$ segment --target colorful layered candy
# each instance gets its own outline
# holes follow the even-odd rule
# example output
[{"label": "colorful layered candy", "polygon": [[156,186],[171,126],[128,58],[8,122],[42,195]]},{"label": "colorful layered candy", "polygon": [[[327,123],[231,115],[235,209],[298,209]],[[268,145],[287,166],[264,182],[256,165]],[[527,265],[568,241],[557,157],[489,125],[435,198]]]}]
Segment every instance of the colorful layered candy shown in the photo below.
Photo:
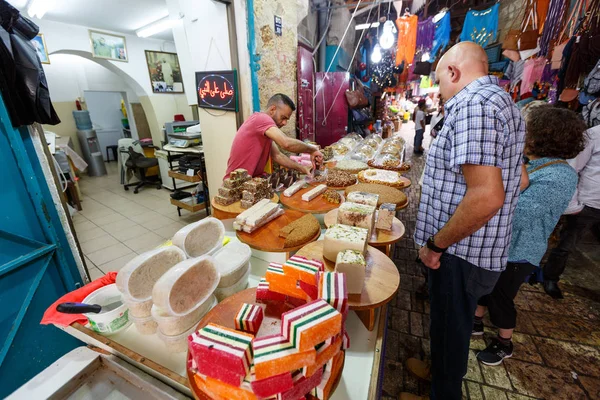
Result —
[{"label": "colorful layered candy", "polygon": [[287,296],[283,294],[275,292],[270,290],[270,284],[265,278],[261,278],[257,287],[256,292],[256,301],[274,301],[285,302]]},{"label": "colorful layered candy", "polygon": [[286,275],[293,278],[315,286],[317,285],[317,278],[318,274],[322,269],[322,263],[312,261],[302,257],[292,256],[283,266],[283,270]]},{"label": "colorful layered candy", "polygon": [[218,397],[230,400],[257,400],[258,398],[255,394],[238,386],[233,386],[226,383],[218,379],[213,378],[209,376],[206,376],[205,381],[205,386],[207,391],[214,396],[220,396]]},{"label": "colorful layered candy", "polygon": [[328,362],[330,360],[341,350],[342,342],[342,335],[339,335],[331,339],[316,346],[316,358],[314,363],[303,368],[302,372],[305,377],[309,377],[313,375],[318,369],[322,369]]},{"label": "colorful layered candy", "polygon": [[306,351],[313,348],[318,344],[338,334],[342,331],[342,316],[338,311],[325,301],[320,298],[307,304],[282,314],[282,336],[286,338],[300,351]]},{"label": "colorful layered candy", "polygon": [[293,383],[292,376],[291,372],[284,372],[284,373],[260,380],[254,380],[250,383],[252,390],[258,397],[262,398],[266,398],[277,395],[279,393],[285,392],[293,388]]},{"label": "colorful layered candy", "polygon": [[[248,374],[252,358],[252,349],[251,344],[254,336],[249,334],[229,329],[212,323],[189,336],[189,348],[198,366],[203,359],[210,360],[216,365],[218,365],[223,369],[243,378]],[[216,370],[214,374],[211,372],[210,376],[217,379],[230,379],[229,376],[220,376]]]},{"label": "colorful layered candy", "polygon": [[320,274],[319,289],[319,298],[325,301],[337,310],[344,315],[346,315],[348,310],[348,294],[346,286],[346,277],[344,273],[328,272],[324,272]]},{"label": "colorful layered candy", "polygon": [[340,351],[328,364],[328,366],[323,374],[321,381],[316,388],[311,391],[311,394],[315,396],[321,400],[328,400],[331,396],[334,385],[336,378],[339,374],[342,368],[344,363],[345,353]]},{"label": "colorful layered candy", "polygon": [[280,335],[272,335],[255,339],[253,343],[255,374],[257,380],[266,379],[283,373],[292,371],[314,363],[315,362],[316,354],[314,347],[306,351],[300,351],[284,337]]},{"label": "colorful layered candy", "polygon": [[270,290],[276,292],[300,299],[307,299],[306,293],[297,286],[296,279],[285,274],[281,264],[271,263],[267,269],[265,277],[269,284]]},{"label": "colorful layered candy", "polygon": [[311,376],[312,377],[307,378],[302,375],[301,371],[296,371],[293,376],[293,388],[285,392],[281,393],[277,395],[277,400],[295,400],[299,399],[308,394],[317,386],[321,383],[323,374],[323,369],[321,369]]},{"label": "colorful layered candy", "polygon": [[238,330],[244,331],[249,333],[256,334],[260,327],[263,320],[263,311],[260,306],[251,304],[243,303],[235,318],[235,328]]}]

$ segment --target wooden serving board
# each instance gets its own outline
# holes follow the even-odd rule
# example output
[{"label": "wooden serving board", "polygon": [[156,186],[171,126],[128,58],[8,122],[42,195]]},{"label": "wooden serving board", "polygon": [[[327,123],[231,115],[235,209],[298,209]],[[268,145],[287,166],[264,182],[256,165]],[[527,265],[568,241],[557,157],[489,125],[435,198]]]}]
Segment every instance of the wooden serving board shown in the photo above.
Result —
[{"label": "wooden serving board", "polygon": [[[211,200],[211,204],[214,209],[226,214],[231,215],[230,218],[235,217],[247,209],[241,208],[241,201],[238,201],[227,206],[223,206],[218,204],[214,201],[214,196]],[[279,202],[279,196],[275,193],[271,199],[272,202],[277,203]]]},{"label": "wooden serving board", "polygon": [[[351,294],[348,296],[350,309],[355,310],[364,310],[377,308],[385,304],[391,300],[398,290],[400,282],[400,276],[397,268],[391,259],[382,252],[371,246],[367,246],[367,251],[365,257],[367,264],[365,278],[365,283],[361,294]],[[296,255],[324,262],[327,271],[334,271],[336,263],[323,258],[323,250],[324,240],[314,242],[310,243],[299,250]]]},{"label": "wooden serving board", "polygon": [[[199,323],[196,330],[201,329],[210,323],[217,324],[231,329],[235,329],[234,319],[243,303],[256,304],[256,288],[250,288],[229,297],[225,299],[210,311],[205,316]],[[263,309],[263,321],[260,328],[255,337],[262,337],[281,333],[281,313],[291,309],[283,304],[268,304],[270,305],[259,304]],[[195,399],[204,400],[212,399],[198,388],[193,377],[194,372],[187,368],[188,383]],[[343,368],[341,368],[331,393],[334,392],[341,379]],[[311,396],[310,399],[316,399]]]},{"label": "wooden serving board", "polygon": [[304,216],[306,214],[297,210],[286,209],[284,214],[263,226],[252,233],[248,233],[240,231],[235,231],[239,240],[247,244],[252,248],[257,250],[269,252],[291,252],[297,250],[310,242],[318,239],[321,233],[320,229],[316,235],[307,242],[294,247],[284,248],[285,238],[279,236],[279,231],[292,222]]},{"label": "wooden serving board", "polygon": [[[398,218],[394,217],[391,231],[388,231],[376,229],[372,232],[371,238],[369,239],[368,244],[374,246],[382,246],[392,244],[400,240],[405,234],[405,228],[402,222]],[[324,223],[327,228],[337,223],[338,208],[327,213],[324,218]]]},{"label": "wooden serving board", "polygon": [[[306,213],[319,214],[324,214],[334,209],[338,208],[340,204],[328,203],[321,194],[309,202],[307,202],[302,200],[302,195],[315,188],[310,185],[308,188],[302,189],[292,196],[288,197],[282,195],[280,199],[282,204],[288,208]],[[343,195],[342,197],[342,203],[344,200]]]}]

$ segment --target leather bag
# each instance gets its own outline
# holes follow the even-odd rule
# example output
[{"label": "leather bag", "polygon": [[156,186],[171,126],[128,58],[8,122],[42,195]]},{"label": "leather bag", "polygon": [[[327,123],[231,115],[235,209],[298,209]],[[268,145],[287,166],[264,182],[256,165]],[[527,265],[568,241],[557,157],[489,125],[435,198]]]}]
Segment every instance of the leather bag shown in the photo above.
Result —
[{"label": "leather bag", "polygon": [[537,20],[537,0],[530,0],[529,4],[527,8],[521,29],[521,33],[518,42],[518,49],[521,51],[526,50],[530,50],[535,49],[538,45],[539,30]]},{"label": "leather bag", "polygon": [[502,44],[502,49],[505,50],[518,50],[518,44],[519,38],[521,34],[520,30],[516,29],[510,29],[506,35]]},{"label": "leather bag", "polygon": [[357,82],[355,90],[348,90],[345,92],[345,96],[348,103],[350,109],[358,109],[363,108],[369,106],[369,102],[365,95],[363,86]]}]

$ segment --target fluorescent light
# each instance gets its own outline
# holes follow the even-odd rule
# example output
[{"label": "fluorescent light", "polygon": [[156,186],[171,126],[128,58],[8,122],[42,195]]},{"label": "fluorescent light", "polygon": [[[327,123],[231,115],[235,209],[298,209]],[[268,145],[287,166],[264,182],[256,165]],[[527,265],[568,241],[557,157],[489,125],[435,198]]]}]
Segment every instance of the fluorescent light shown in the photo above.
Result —
[{"label": "fluorescent light", "polygon": [[380,45],[377,43],[374,47],[371,57],[371,61],[374,63],[378,63],[381,61],[382,57]]},{"label": "fluorescent light", "polygon": [[54,4],[54,0],[32,0],[29,6],[27,11],[29,16],[33,18],[34,17],[41,19],[45,14]]},{"label": "fluorescent light", "polygon": [[371,28],[375,28],[379,26],[380,24],[379,22],[376,22],[372,23],[360,24],[355,26],[355,30],[363,30]]},{"label": "fluorescent light", "polygon": [[166,18],[156,21],[148,25],[147,26],[136,31],[136,35],[139,37],[145,38],[156,34],[164,31],[173,27],[181,22],[181,19],[172,19],[166,16]]},{"label": "fluorescent light", "polygon": [[27,4],[28,1],[26,0],[8,0],[8,3],[17,8],[24,8]]}]

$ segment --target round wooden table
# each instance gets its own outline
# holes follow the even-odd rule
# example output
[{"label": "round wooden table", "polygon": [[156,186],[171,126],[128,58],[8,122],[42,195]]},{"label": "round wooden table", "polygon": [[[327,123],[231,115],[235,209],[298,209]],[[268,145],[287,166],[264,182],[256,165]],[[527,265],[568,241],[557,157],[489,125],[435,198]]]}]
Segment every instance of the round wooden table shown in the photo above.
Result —
[{"label": "round wooden table", "polygon": [[[394,217],[391,231],[387,231],[378,229],[374,229],[368,243],[370,245],[385,253],[389,258],[391,245],[402,239],[406,231],[404,225],[398,218]],[[337,223],[338,208],[327,213],[324,218],[324,223],[327,228]]]},{"label": "round wooden table", "polygon": [[293,247],[284,247],[285,238],[279,236],[279,231],[292,222],[304,216],[305,213],[294,210],[286,209],[283,215],[280,216],[251,233],[247,233],[242,231],[236,231],[236,235],[239,240],[254,249],[267,252],[280,252],[287,253],[289,259],[289,253],[297,250],[309,243],[318,239],[321,234],[321,230],[318,231],[317,234],[306,243]]},{"label": "round wooden table", "polygon": [[[312,186],[307,187],[309,188],[302,189],[290,197],[282,195],[280,199],[281,203],[288,208],[293,210],[300,211],[304,213],[320,214],[324,214],[339,207],[340,203],[330,203],[325,200],[321,194],[309,202],[302,200],[302,195],[315,188]],[[342,195],[342,197],[342,203],[344,200]]]},{"label": "round wooden table", "polygon": [[[375,319],[375,309],[387,304],[397,292],[400,282],[400,275],[396,266],[392,260],[382,252],[371,246],[367,246],[365,258],[367,264],[366,269],[364,286],[361,294],[348,294],[349,308],[356,311],[361,320],[369,330],[373,330]],[[334,271],[335,267],[335,262],[328,260],[323,257],[323,249],[324,241],[321,240],[307,244],[299,250],[296,255],[305,257],[311,259],[319,260],[323,262],[327,271]]]},{"label": "round wooden table", "polygon": [[[256,304],[256,288],[249,288],[225,299],[211,310],[205,316],[199,323],[196,329],[199,330],[211,323],[217,324],[230,329],[235,329],[234,319],[243,303]],[[281,313],[290,309],[282,304],[280,308],[275,305],[263,306],[263,321],[260,328],[255,337],[262,337],[275,334],[281,334]],[[195,399],[200,400],[210,400],[211,398],[199,389],[193,377],[194,372],[187,368],[187,373],[189,386]],[[335,389],[338,385],[342,375],[343,367],[339,371],[331,393],[334,393]],[[188,358],[190,357],[188,350]],[[309,398],[315,399],[313,396]]]},{"label": "round wooden table", "polygon": [[[238,201],[227,206],[220,205],[215,202],[213,197],[211,200],[211,205],[213,209],[213,216],[218,219],[221,220],[231,219],[236,217],[241,213],[247,209],[241,208],[241,201]],[[279,202],[279,196],[276,194],[274,194],[271,200],[272,202],[277,203]]]}]

